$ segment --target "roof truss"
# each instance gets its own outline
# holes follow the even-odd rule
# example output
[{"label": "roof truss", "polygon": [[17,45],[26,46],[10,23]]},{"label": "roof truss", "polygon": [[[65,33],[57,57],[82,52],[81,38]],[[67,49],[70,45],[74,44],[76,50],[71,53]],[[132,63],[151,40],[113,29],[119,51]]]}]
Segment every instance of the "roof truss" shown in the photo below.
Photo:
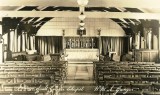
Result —
[{"label": "roof truss", "polygon": [[[63,11],[0,11],[0,17],[78,17],[79,13],[80,14],[79,12]],[[130,19],[160,19],[160,13],[141,13],[125,12],[85,12],[85,13],[88,19],[89,18],[123,18],[127,19],[125,18]]]}]

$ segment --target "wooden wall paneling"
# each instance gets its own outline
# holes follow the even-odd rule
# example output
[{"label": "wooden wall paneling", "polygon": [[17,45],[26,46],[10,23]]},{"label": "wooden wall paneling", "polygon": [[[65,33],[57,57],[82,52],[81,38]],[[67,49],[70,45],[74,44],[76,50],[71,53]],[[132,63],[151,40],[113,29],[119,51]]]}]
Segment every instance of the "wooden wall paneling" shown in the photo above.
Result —
[{"label": "wooden wall paneling", "polygon": [[142,54],[141,58],[142,56],[142,62],[149,62],[150,60],[150,53],[148,52],[141,52]]},{"label": "wooden wall paneling", "polygon": [[140,50],[135,50],[135,61],[146,62],[156,62],[158,58],[158,50],[151,50],[144,49]]},{"label": "wooden wall paneling", "polygon": [[141,62],[142,60],[142,58],[141,60],[142,56],[141,52],[135,51],[135,61],[137,61]]},{"label": "wooden wall paneling", "polygon": [[158,57],[158,52],[150,52],[150,62],[157,61]]}]

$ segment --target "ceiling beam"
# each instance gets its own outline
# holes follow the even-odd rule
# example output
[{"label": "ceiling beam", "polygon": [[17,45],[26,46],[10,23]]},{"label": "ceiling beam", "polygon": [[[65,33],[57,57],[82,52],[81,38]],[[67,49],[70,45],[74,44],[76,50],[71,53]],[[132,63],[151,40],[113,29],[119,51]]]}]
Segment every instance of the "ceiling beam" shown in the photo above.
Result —
[{"label": "ceiling beam", "polygon": [[[160,5],[160,0],[89,0],[89,2],[87,6],[90,7],[118,7],[135,8],[160,8],[159,3]],[[0,0],[0,6],[60,6],[77,7],[78,5],[76,1],[77,0]]]},{"label": "ceiling beam", "polygon": [[[77,12],[61,11],[0,11],[0,17],[75,17],[79,18],[78,17],[80,13],[81,12]],[[160,19],[160,13],[139,13],[123,12],[86,12],[84,13],[87,17],[88,18],[121,18],[136,19]]]}]

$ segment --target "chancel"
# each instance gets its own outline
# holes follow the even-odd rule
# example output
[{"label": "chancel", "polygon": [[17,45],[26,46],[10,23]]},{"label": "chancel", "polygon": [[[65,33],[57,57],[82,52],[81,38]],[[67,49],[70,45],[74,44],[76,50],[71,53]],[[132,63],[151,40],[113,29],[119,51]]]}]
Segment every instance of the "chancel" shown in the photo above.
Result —
[{"label": "chancel", "polygon": [[0,76],[0,95],[160,95],[160,23],[160,1],[158,0],[0,0]]}]

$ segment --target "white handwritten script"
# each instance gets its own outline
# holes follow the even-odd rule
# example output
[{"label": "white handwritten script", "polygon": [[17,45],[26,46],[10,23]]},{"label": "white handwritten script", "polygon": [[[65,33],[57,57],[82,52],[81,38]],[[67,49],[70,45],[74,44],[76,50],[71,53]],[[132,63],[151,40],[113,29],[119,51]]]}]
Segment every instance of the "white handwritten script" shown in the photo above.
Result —
[{"label": "white handwritten script", "polygon": [[[46,90],[47,93],[51,93],[55,92],[58,93],[62,91],[67,91],[75,93],[77,92],[81,92],[85,91],[85,87],[83,86],[68,86],[64,88],[65,87],[51,86],[50,87],[46,84],[45,88],[44,86],[43,88],[41,85],[38,87],[30,87],[24,84],[21,84],[18,88],[18,90],[31,90],[36,92],[34,93],[39,93],[40,90]],[[129,90],[129,89],[121,87],[123,86],[116,87],[114,85],[109,88],[111,89],[105,88],[105,86],[97,86],[92,90],[97,91],[101,91],[99,92],[108,91],[114,91],[114,92],[113,95],[115,95],[120,91],[124,93],[122,94],[126,94]],[[113,89],[114,87],[114,90]]]},{"label": "white handwritten script", "polygon": [[[116,87],[113,85],[113,86],[109,88],[111,89],[106,88],[103,86],[99,86],[95,87],[94,91],[103,91],[101,92],[107,91],[116,91],[112,94],[115,95],[119,92],[120,92],[120,91],[124,93],[122,94],[125,94],[130,90],[126,88],[122,88],[122,86]],[[113,89],[114,87],[114,90]]]}]

